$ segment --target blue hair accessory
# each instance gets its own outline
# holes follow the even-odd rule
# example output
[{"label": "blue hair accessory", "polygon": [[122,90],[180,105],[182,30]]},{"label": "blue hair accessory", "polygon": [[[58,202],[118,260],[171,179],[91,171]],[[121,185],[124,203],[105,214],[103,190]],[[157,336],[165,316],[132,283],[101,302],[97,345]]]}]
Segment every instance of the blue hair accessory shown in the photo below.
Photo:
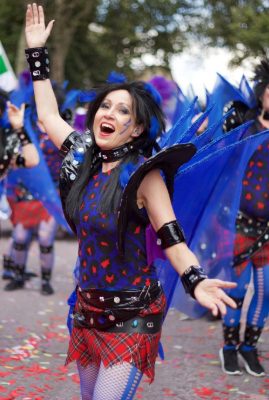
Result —
[{"label": "blue hair accessory", "polygon": [[148,83],[144,83],[144,87],[146,91],[150,93],[154,100],[158,105],[161,105],[162,99],[161,95],[160,94],[156,88],[151,84],[147,82]]},{"label": "blue hair accessory", "polygon": [[159,123],[156,117],[152,116],[154,117],[151,117],[150,124],[149,136],[151,140],[155,140],[159,132],[160,128]]},{"label": "blue hair accessory", "polygon": [[137,167],[135,164],[131,163],[128,163],[123,166],[121,171],[120,174],[120,184],[123,189],[127,184],[130,178],[130,177],[134,171],[135,171]]},{"label": "blue hair accessory", "polygon": [[89,90],[91,91],[85,91],[81,92],[78,98],[79,102],[83,103],[87,103],[92,101],[95,100],[96,96],[96,92],[93,90]]},{"label": "blue hair accessory", "polygon": [[111,71],[108,76],[107,80],[105,81],[108,83],[122,83],[127,82],[127,79],[125,75],[121,73],[119,73],[115,71]]}]

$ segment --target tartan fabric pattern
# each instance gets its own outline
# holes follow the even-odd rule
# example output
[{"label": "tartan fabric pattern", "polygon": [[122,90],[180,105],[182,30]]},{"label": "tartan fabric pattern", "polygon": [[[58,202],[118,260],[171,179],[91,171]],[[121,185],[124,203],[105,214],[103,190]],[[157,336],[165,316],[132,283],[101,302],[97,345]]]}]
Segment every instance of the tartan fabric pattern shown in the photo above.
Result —
[{"label": "tartan fabric pattern", "polygon": [[47,210],[40,201],[36,200],[29,200],[16,202],[9,198],[9,204],[11,208],[12,212],[11,217],[10,216],[11,221],[14,226],[20,223],[24,226],[25,229],[29,229],[37,226],[43,221],[48,221],[51,217]]},{"label": "tartan fabric pattern", "polygon": [[[105,367],[110,367],[118,363],[127,362],[132,364],[143,373],[147,375],[151,383],[154,379],[155,362],[158,352],[158,346],[161,335],[161,331],[155,334],[127,333],[114,333],[92,329],[74,327],[70,339],[66,362],[66,365],[75,360],[85,367],[92,362],[98,364],[103,363]],[[152,303],[145,309],[141,311],[138,315],[142,317],[147,315],[163,313],[166,305],[165,295],[163,294]]]},{"label": "tartan fabric pattern", "polygon": [[[239,265],[235,267],[235,271],[237,275],[240,275],[246,267],[250,260],[255,268],[260,268],[265,266],[269,264],[269,242],[267,242],[254,254],[250,258],[243,262]],[[255,242],[257,238],[249,237],[244,235],[240,233],[237,233],[235,238],[234,247],[234,255],[236,256],[245,251]]]}]

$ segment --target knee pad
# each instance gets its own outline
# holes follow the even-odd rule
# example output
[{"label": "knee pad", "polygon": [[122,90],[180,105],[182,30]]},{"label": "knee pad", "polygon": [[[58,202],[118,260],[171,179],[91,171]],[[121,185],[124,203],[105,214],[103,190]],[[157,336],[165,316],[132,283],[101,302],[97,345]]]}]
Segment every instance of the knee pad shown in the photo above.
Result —
[{"label": "knee pad", "polygon": [[15,250],[20,251],[26,251],[28,247],[28,244],[26,243],[19,243],[14,241],[12,245]]},{"label": "knee pad", "polygon": [[40,245],[40,252],[43,254],[48,254],[53,252],[53,245],[49,246],[46,246]]}]

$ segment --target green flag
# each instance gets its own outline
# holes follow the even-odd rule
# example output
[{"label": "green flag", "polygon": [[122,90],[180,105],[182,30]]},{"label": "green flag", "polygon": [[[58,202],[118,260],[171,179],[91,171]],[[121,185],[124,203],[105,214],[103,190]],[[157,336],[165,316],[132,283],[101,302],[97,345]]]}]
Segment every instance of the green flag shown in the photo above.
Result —
[{"label": "green flag", "polygon": [[0,88],[8,92],[16,88],[17,84],[17,80],[12,68],[10,64],[4,49],[0,40]]},{"label": "green flag", "polygon": [[4,59],[2,55],[0,55],[0,75],[8,71],[8,69],[5,63]]}]

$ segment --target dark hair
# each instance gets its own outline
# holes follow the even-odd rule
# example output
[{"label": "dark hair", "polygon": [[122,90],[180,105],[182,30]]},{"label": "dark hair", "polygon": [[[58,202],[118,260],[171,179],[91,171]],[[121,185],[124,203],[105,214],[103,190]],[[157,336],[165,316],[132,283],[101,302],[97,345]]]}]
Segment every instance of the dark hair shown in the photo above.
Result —
[{"label": "dark hair", "polygon": [[3,159],[5,152],[5,135],[4,130],[1,126],[0,129],[0,163],[4,162],[3,161]]},{"label": "dark hair", "polygon": [[6,103],[8,99],[8,93],[1,89],[0,90],[0,118],[4,112],[6,108]]},{"label": "dark hair", "polygon": [[254,84],[254,94],[258,105],[261,105],[261,100],[260,100],[266,88],[269,83],[269,61],[268,59],[264,59],[255,67],[254,71],[254,75],[253,79],[255,83]]},{"label": "dark hair", "polygon": [[[140,145],[138,150],[127,154],[121,161],[121,168],[116,168],[112,171],[106,191],[103,193],[100,208],[102,211],[108,213],[117,209],[122,189],[119,182],[119,176],[124,166],[128,163],[136,163],[140,154],[149,157],[156,142],[156,138],[164,132],[165,128],[165,120],[163,112],[159,105],[155,100],[152,93],[144,82],[140,81],[129,82],[131,83],[124,82],[112,84],[107,84],[95,89],[95,99],[90,103],[87,115],[87,128],[92,132],[95,115],[99,108],[104,98],[110,93],[117,90],[127,90],[131,97],[133,102],[133,110],[135,117],[136,124],[144,126],[142,134],[133,141],[139,141]],[[82,200],[83,194],[90,177],[101,167],[101,162],[97,163],[93,166],[92,161],[94,153],[99,150],[94,140],[94,135],[92,134],[93,145],[86,153],[77,178],[73,184],[67,197],[66,210],[71,219],[75,218]]]}]

